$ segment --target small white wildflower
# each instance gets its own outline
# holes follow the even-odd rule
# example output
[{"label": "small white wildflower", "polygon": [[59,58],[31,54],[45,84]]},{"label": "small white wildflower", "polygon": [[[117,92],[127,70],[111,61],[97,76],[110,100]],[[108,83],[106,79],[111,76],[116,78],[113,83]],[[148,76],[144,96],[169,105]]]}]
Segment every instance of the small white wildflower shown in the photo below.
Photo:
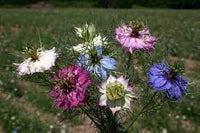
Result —
[{"label": "small white wildflower", "polygon": [[15,120],[16,118],[17,117],[13,116],[12,115],[11,120]]},{"label": "small white wildflower", "polygon": [[6,71],[9,71],[11,69],[8,67],[6,67]]},{"label": "small white wildflower", "polygon": [[191,111],[191,108],[189,107],[186,109],[189,111]]},{"label": "small white wildflower", "polygon": [[167,133],[167,129],[165,128],[163,128],[162,133]]},{"label": "small white wildflower", "polygon": [[50,49],[52,50],[43,50],[39,49],[34,53],[37,55],[34,55],[35,58],[30,57],[23,62],[19,64],[15,63],[14,64],[18,67],[17,69],[18,73],[20,76],[28,74],[32,74],[38,72],[43,72],[50,69],[51,67],[55,65],[55,61],[58,55],[57,54],[55,51],[55,48]]},{"label": "small white wildflower", "polygon": [[51,130],[52,129],[55,127],[52,125],[49,126]]},{"label": "small white wildflower", "polygon": [[13,79],[9,82],[14,83],[14,80]]},{"label": "small white wildflower", "polygon": [[62,129],[63,127],[65,130],[66,126],[67,125],[62,125]]},{"label": "small white wildflower", "polygon": [[66,130],[65,129],[61,129],[60,132],[61,133],[66,133]]},{"label": "small white wildflower", "polygon": [[181,116],[177,115],[176,114],[175,119],[179,119],[180,117]]},{"label": "small white wildflower", "polygon": [[5,99],[6,100],[8,100],[12,98],[12,95],[10,94],[9,93]]},{"label": "small white wildflower", "polygon": [[195,98],[194,95],[191,95],[191,99],[194,99]]},{"label": "small white wildflower", "polygon": [[62,125],[62,127],[60,131],[60,133],[66,133],[66,125]]},{"label": "small white wildflower", "polygon": [[183,114],[182,119],[185,120],[186,118],[185,114],[184,116]]}]

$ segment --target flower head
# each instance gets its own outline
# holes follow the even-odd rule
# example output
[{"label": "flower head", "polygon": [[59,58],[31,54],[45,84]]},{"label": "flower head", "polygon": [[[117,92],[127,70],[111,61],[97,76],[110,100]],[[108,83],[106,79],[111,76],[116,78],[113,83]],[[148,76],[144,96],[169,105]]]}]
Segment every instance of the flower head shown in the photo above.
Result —
[{"label": "flower head", "polygon": [[55,86],[50,90],[50,94],[55,100],[55,107],[57,108],[61,107],[63,111],[65,111],[69,108],[73,108],[84,104],[86,99],[88,95],[86,88],[91,84],[91,78],[89,77],[89,73],[88,71],[84,71],[83,67],[79,67],[72,65],[70,66],[59,70],[58,74],[54,76],[55,84]]},{"label": "flower head", "polygon": [[85,24],[84,26],[80,28],[76,27],[75,26],[75,31],[78,36],[79,37],[83,39],[88,42],[92,39],[93,39],[93,38],[95,34],[96,29],[95,28],[93,24],[87,25],[89,24]]},{"label": "flower head", "polygon": [[19,64],[18,63],[14,63],[17,67],[18,74],[21,75],[32,74],[38,72],[43,72],[50,69],[51,67],[55,65],[55,61],[58,56],[59,55],[55,52],[55,48],[50,49],[52,50],[48,50],[38,49],[36,50],[32,49],[28,49],[27,54],[28,52],[29,58],[27,59],[23,62]]},{"label": "flower head", "polygon": [[92,72],[98,76],[99,77],[103,79],[106,79],[107,77],[107,70],[113,70],[115,69],[115,65],[116,63],[115,59],[111,58],[108,56],[103,56],[102,53],[102,48],[103,47],[99,46],[97,47],[96,47],[91,51],[87,54],[83,54],[78,57],[77,64],[79,66],[83,66],[84,68],[92,73]]},{"label": "flower head", "polygon": [[153,50],[156,42],[156,38],[155,37],[150,35],[148,27],[145,27],[141,24],[139,24],[135,22],[128,25],[126,25],[124,24],[115,29],[116,36],[115,37],[118,42],[119,42],[123,49],[130,52],[131,53],[136,50],[138,49],[143,50],[149,52]]},{"label": "flower head", "polygon": [[137,98],[136,97],[135,93],[133,93],[133,87],[128,84],[128,80],[127,80],[122,76],[117,79],[111,75],[110,75],[106,82],[101,82],[103,83],[99,86],[99,90],[102,94],[101,98],[100,96],[99,105],[102,106],[108,106],[111,110],[113,114],[117,111],[118,111],[124,108],[130,109],[131,105],[131,102],[133,98]]},{"label": "flower head", "polygon": [[165,63],[158,63],[157,65],[153,65],[149,71],[148,74],[150,77],[149,81],[149,85],[156,91],[164,91],[166,92],[168,97],[171,99],[179,100],[180,99],[182,94],[185,94],[188,90],[189,89],[185,86],[188,84],[188,80],[182,78],[179,74],[179,72],[182,70],[178,70],[181,68],[171,68],[165,65]]},{"label": "flower head", "polygon": [[103,46],[104,44],[108,44],[107,40],[104,36],[104,38],[101,37],[101,35],[99,35],[95,37],[89,42],[85,42],[77,45],[78,46],[73,46],[72,49],[77,52],[82,53],[86,53],[93,49],[94,47],[99,46]]}]

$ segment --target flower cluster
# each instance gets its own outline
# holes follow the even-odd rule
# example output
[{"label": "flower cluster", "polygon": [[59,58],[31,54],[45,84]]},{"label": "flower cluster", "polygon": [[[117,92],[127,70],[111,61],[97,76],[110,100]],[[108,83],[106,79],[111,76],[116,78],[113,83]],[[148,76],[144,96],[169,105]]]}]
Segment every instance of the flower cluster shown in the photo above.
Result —
[{"label": "flower cluster", "polygon": [[[109,44],[106,38],[101,36],[100,34],[96,34],[96,30],[93,24],[89,25],[87,24],[80,28],[75,27],[76,36],[82,41],[77,45],[72,47],[69,51],[73,50],[77,52],[76,57],[76,64],[74,64],[58,70],[56,75],[52,68],[58,56],[54,47],[50,50],[46,50],[43,48],[36,49],[32,48],[27,48],[28,59],[19,64],[15,63],[17,67],[18,75],[32,74],[38,72],[43,72],[49,69],[53,75],[53,85],[49,92],[50,96],[55,100],[55,108],[62,108],[63,112],[67,111],[70,108],[75,108],[85,104],[90,98],[90,92],[94,90],[93,88],[98,88],[96,98],[99,100],[92,103],[99,103],[98,107],[103,106],[109,107],[113,114],[123,109],[131,109],[131,102],[138,97],[133,90],[133,86],[127,79],[127,75],[120,75],[116,72],[111,72],[116,69],[116,61],[113,57],[107,56],[113,54],[106,53],[105,46]],[[173,67],[169,67],[164,63],[159,63],[152,66],[148,72],[149,80],[149,86],[156,91],[164,91],[169,99],[179,100],[182,96],[188,92],[188,88],[187,87],[188,81],[180,76],[181,71],[178,66]],[[132,53],[136,50],[141,50],[149,53],[155,48],[156,38],[149,33],[149,28],[144,26],[144,25],[136,22],[132,22],[128,25],[123,24],[114,30],[116,34],[115,38],[125,51]],[[101,84],[96,85],[96,81],[101,82]],[[111,75],[117,76],[117,78]]]}]

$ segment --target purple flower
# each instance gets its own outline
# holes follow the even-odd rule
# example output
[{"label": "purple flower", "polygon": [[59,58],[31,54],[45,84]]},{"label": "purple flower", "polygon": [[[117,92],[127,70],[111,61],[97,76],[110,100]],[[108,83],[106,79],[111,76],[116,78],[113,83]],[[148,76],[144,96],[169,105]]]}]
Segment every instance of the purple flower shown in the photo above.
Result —
[{"label": "purple flower", "polygon": [[55,84],[55,86],[50,90],[50,94],[55,100],[55,107],[58,108],[62,108],[63,112],[64,112],[69,108],[73,108],[84,104],[86,99],[88,95],[87,90],[86,92],[87,87],[91,84],[91,79],[92,78],[88,77],[90,73],[88,71],[84,71],[83,67],[79,67],[72,65],[70,66],[59,70],[58,74],[54,76]]},{"label": "purple flower", "polygon": [[115,37],[116,39],[120,44],[125,51],[129,51],[131,53],[138,49],[143,50],[147,52],[151,52],[154,48],[154,46],[156,43],[156,37],[150,35],[148,27],[143,28],[142,26],[136,23],[133,25],[128,25],[128,26],[124,24],[115,29],[116,36]]},{"label": "purple flower", "polygon": [[167,94],[168,98],[178,100],[180,99],[182,94],[185,94],[188,90],[189,89],[185,86],[188,84],[188,80],[184,79],[179,75],[178,74],[177,68],[175,72],[175,69],[170,68],[163,63],[158,63],[157,65],[153,65],[150,69],[148,73],[148,74],[150,77],[149,81],[149,85],[156,91],[165,91]]}]

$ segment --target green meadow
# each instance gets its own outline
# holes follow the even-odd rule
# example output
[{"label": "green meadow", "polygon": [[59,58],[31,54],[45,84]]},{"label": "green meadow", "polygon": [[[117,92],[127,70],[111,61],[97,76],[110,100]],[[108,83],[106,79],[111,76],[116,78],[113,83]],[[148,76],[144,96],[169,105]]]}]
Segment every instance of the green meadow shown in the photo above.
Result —
[{"label": "green meadow", "polygon": [[[183,61],[185,68],[185,72],[184,76],[190,80],[189,88],[189,92],[180,102],[167,102],[162,108],[155,112],[151,112],[146,115],[141,116],[135,124],[132,132],[145,133],[155,132],[184,133],[200,133],[200,108],[199,104],[200,100],[200,10],[187,10],[153,9],[131,9],[127,10],[119,9],[43,9],[39,10],[33,9],[0,9],[0,133],[10,133],[14,131],[21,133],[58,133],[63,132],[77,133],[86,132],[91,133],[96,131],[87,117],[83,115],[77,115],[73,116],[69,114],[63,114],[62,111],[53,107],[53,100],[49,97],[48,92],[49,88],[43,84],[25,80],[18,78],[15,72],[16,69],[13,62],[22,62],[21,53],[27,43],[34,45],[42,44],[48,49],[56,47],[61,54],[72,45],[77,45],[77,41],[74,36],[74,27],[79,27],[86,23],[92,23],[96,26],[97,32],[107,36],[112,43],[110,45],[119,45],[114,41],[115,28],[121,23],[133,20],[138,20],[143,22],[149,26],[151,34],[159,38],[155,50],[151,55],[154,59],[154,63],[167,59],[170,63],[176,61]],[[140,58],[138,53],[138,62],[145,63],[148,59],[147,55],[141,55]],[[137,77],[130,80],[137,84],[142,83],[142,79]],[[66,61],[70,62],[70,54],[66,53]],[[121,52],[118,56],[123,56]]]}]

